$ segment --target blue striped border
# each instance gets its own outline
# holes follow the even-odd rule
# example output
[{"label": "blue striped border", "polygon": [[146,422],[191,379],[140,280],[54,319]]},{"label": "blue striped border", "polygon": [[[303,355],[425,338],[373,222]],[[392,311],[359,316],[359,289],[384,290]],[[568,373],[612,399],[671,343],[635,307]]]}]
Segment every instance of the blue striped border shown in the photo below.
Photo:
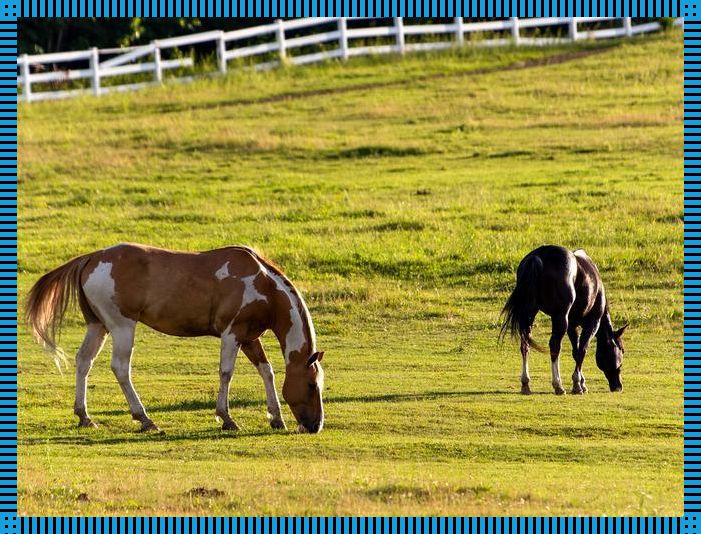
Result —
[{"label": "blue striped border", "polygon": [[217,2],[209,0],[99,0],[20,0],[20,17],[123,17],[127,16],[168,17],[299,17],[317,16],[382,17],[396,16],[419,17],[501,17],[596,16],[667,17],[687,16],[682,12],[688,1],[682,0],[631,0],[614,2],[610,0],[586,0],[582,2],[571,0],[498,0],[490,2],[483,0],[468,0],[461,2],[454,0],[412,0],[400,2],[385,0],[306,0],[226,0]]},{"label": "blue striped border", "polygon": [[13,42],[0,46],[0,79],[6,79],[12,66],[15,80],[0,82],[0,472],[0,532],[44,533],[103,532],[205,533],[224,532],[300,533],[304,532],[423,533],[444,532],[457,534],[477,532],[518,533],[524,532],[543,533],[681,533],[701,531],[701,473],[701,334],[693,331],[701,325],[701,305],[694,304],[694,296],[701,296],[701,233],[693,227],[701,221],[701,126],[701,25],[689,21],[685,28],[685,126],[684,137],[685,173],[685,458],[685,517],[659,518],[247,518],[18,518],[16,495],[16,268],[17,210],[16,183],[16,16],[184,16],[321,16],[475,16],[479,17],[528,16],[670,16],[701,17],[695,1],[664,2],[647,0],[615,3],[609,0],[589,0],[579,3],[570,0],[526,2],[522,0],[503,0],[488,4],[484,0],[461,3],[417,0],[400,4],[386,0],[359,3],[348,0],[295,0],[220,2],[209,0],[150,0],[146,3],[134,1],[19,0],[15,2],[0,2],[0,43]]},{"label": "blue striped border", "polygon": [[17,87],[16,83],[17,29],[17,3],[2,1],[0,5],[0,531],[11,532],[16,529],[17,497],[16,473],[17,469],[17,258]]},{"label": "blue striped border", "polygon": [[692,525],[682,518],[532,518],[409,518],[405,517],[355,518],[130,518],[121,517],[117,518],[22,518],[19,532],[43,534],[84,532],[89,533],[118,532],[122,534],[141,533],[208,534],[216,532],[232,533],[293,534],[357,533],[368,534],[432,534],[436,533],[455,534],[489,533],[506,534],[532,533],[537,534],[621,533],[680,534],[684,532],[694,532]]},{"label": "blue striped border", "polygon": [[[696,514],[701,513],[701,328],[701,245],[701,178],[701,25],[699,3],[690,2],[685,7],[687,14],[684,35],[684,362],[685,366],[684,391],[684,508],[686,516],[697,518]],[[698,522],[694,526],[701,528]]]}]

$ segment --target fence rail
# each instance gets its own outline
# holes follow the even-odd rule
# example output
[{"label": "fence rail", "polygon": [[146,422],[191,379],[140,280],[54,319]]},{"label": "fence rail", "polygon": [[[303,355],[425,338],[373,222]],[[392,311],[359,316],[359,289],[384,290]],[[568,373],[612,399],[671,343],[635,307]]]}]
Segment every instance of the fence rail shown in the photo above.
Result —
[{"label": "fence rail", "polygon": [[[399,53],[445,49],[466,44],[466,35],[487,34],[488,38],[479,40],[471,37],[470,44],[476,46],[503,46],[508,44],[538,46],[589,39],[603,39],[634,36],[639,34],[660,31],[659,21],[633,25],[631,18],[574,17],[515,18],[478,22],[465,22],[462,17],[454,18],[452,23],[442,24],[433,23],[405,25],[403,18],[379,19],[335,17],[329,18],[314,17],[275,22],[255,27],[231,31],[214,31],[156,40],[147,45],[116,49],[99,49],[35,55],[23,55],[17,58],[18,74],[17,83],[21,91],[19,100],[27,102],[64,98],[85,94],[101,95],[109,92],[134,90],[163,82],[164,72],[176,69],[192,69],[195,65],[192,57],[161,58],[163,51],[212,42],[216,51],[218,73],[226,74],[230,62],[252,57],[253,67],[259,70],[274,68],[284,63],[296,65],[374,54]],[[529,36],[524,30],[562,26],[567,28],[567,37]],[[135,83],[118,83],[106,86],[101,82],[109,77],[148,74],[151,79]],[[89,79],[89,87],[56,90],[56,84]],[[603,21],[613,21],[614,27],[597,29],[590,26]],[[350,21],[356,26],[370,20],[386,24],[348,28]],[[407,42],[407,37],[413,39],[417,36],[430,36],[429,42]],[[305,47],[334,46],[337,48],[309,51]],[[313,32],[290,37],[285,34],[301,30]],[[380,44],[367,43],[368,39],[391,40]],[[83,64],[72,68],[59,68],[60,64]],[[36,84],[54,84],[37,92]],[[683,25],[683,19],[676,19],[675,25]],[[501,31],[501,36],[488,34]]]}]

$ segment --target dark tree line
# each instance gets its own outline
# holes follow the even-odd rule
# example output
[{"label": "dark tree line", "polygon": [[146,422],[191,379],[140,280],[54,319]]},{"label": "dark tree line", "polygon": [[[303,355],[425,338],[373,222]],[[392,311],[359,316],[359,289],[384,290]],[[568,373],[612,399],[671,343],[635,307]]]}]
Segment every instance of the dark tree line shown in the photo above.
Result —
[{"label": "dark tree line", "polygon": [[251,18],[244,19],[228,18],[117,18],[112,19],[90,18],[61,18],[57,19],[41,18],[28,19],[19,19],[18,30],[18,53],[34,54],[73,50],[83,50],[91,47],[106,48],[146,44],[155,39],[169,37],[210,30],[230,30],[253,26],[265,23],[269,19]]},{"label": "dark tree line", "polygon": [[[170,37],[211,30],[232,30],[264,24],[273,20],[262,18],[117,18],[112,19],[92,18],[61,18],[57,19],[43,18],[19,19],[18,30],[18,53],[34,54],[73,50],[84,50],[91,47],[106,48],[146,44],[155,39]],[[417,22],[440,21],[447,21],[451,19],[423,19],[413,19]],[[665,26],[670,26],[673,19],[657,19]],[[636,23],[656,19],[635,19]],[[603,22],[604,27],[614,22]]]}]

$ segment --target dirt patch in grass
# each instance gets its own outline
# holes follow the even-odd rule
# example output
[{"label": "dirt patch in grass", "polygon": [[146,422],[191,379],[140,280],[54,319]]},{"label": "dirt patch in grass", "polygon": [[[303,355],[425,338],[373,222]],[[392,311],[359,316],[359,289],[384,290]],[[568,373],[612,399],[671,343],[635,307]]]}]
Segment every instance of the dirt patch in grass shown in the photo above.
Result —
[{"label": "dirt patch in grass", "polygon": [[189,490],[186,494],[187,497],[214,498],[223,497],[226,493],[223,491],[215,488],[197,487]]}]

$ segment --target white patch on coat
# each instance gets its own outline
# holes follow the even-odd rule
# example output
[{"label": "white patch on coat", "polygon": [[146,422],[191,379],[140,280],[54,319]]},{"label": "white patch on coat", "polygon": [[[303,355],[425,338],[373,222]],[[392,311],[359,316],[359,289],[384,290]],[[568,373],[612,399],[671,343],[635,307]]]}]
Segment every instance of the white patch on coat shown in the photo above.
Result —
[{"label": "white patch on coat", "polygon": [[233,323],[232,321],[221,335],[220,360],[220,386],[216,406],[216,412],[217,416],[226,419],[230,419],[228,413],[228,406],[229,386],[234,370],[236,360],[240,345],[235,334],[231,331]]},{"label": "white patch on coat", "polygon": [[239,309],[242,309],[249,304],[253,302],[259,301],[263,301],[267,302],[267,297],[260,293],[255,287],[254,282],[259,273],[240,278],[244,285],[244,292],[241,304]]},{"label": "white patch on coat", "polygon": [[215,277],[219,280],[221,281],[230,276],[229,270],[228,269],[229,263],[228,261],[222,265],[215,273]]},{"label": "white patch on coat", "polygon": [[251,303],[259,301],[263,301],[267,302],[267,297],[259,292],[255,287],[254,283],[255,279],[261,271],[257,273],[239,279],[244,283],[244,291],[241,303],[236,314],[227,328],[230,329],[246,306]]},{"label": "white patch on coat", "polygon": [[291,353],[297,351],[301,351],[306,341],[304,329],[303,313],[309,326],[311,350],[310,355],[316,351],[316,340],[314,327],[307,306],[300,294],[295,295],[287,285],[281,276],[263,267],[264,271],[275,283],[277,288],[286,295],[290,303],[290,314],[291,326],[286,335],[285,344],[284,357],[287,365],[289,362]]},{"label": "white patch on coat", "polygon": [[578,249],[573,252],[574,255],[579,257],[582,258],[589,259],[589,257],[586,252],[582,249]]},{"label": "white patch on coat", "polygon": [[97,266],[90,275],[83,286],[84,294],[94,310],[110,332],[114,334],[116,330],[123,328],[133,328],[136,322],[122,315],[121,311],[115,301],[116,292],[115,287],[115,282],[111,273],[113,265],[109,262],[99,262]]},{"label": "white patch on coat", "polygon": [[229,358],[231,361],[231,370],[224,369],[224,371],[233,371],[233,367],[237,356],[239,344],[235,334],[231,331],[233,322],[231,322],[221,336],[221,350],[222,358]]}]

